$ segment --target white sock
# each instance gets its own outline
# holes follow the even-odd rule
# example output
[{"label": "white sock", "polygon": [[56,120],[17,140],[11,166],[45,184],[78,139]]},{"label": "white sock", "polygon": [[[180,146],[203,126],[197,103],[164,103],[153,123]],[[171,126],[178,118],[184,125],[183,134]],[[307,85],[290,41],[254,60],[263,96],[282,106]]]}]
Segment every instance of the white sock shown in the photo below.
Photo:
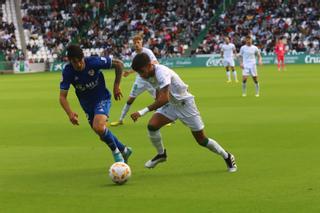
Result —
[{"label": "white sock", "polygon": [[228,81],[231,81],[231,76],[230,71],[226,71]]},{"label": "white sock", "polygon": [[149,136],[150,139],[152,143],[157,150],[158,154],[162,154],[164,153],[164,149],[162,141],[162,138],[159,130],[155,131],[152,131],[148,130]]},{"label": "white sock", "polygon": [[117,148],[113,151],[111,152],[115,153],[119,153],[120,152],[118,148]]},{"label": "white sock", "polygon": [[119,120],[122,121],[123,121],[124,118],[129,110],[131,106],[132,105],[130,105],[126,103],[122,110],[121,115]]},{"label": "white sock", "polygon": [[258,81],[256,84],[255,82],[255,86],[256,94],[259,94],[260,88]]},{"label": "white sock", "polygon": [[246,82],[244,83],[243,81],[242,86],[242,94],[246,94]]},{"label": "white sock", "polygon": [[233,72],[234,80],[237,81],[237,73],[235,69]]},{"label": "white sock", "polygon": [[215,152],[215,153],[220,155],[221,156],[225,159],[228,158],[228,153],[214,140],[210,138],[208,140],[208,145],[207,143],[206,147],[213,152]]}]

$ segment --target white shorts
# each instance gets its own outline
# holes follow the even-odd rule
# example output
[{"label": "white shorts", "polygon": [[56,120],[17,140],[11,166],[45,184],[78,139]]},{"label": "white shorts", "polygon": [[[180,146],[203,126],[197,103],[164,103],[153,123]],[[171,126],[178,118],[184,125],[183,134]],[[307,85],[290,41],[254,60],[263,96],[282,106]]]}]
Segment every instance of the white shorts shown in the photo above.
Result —
[{"label": "white shorts", "polygon": [[225,67],[229,66],[234,67],[235,65],[235,63],[233,58],[224,58],[223,61],[224,68]]},{"label": "white shorts", "polygon": [[160,108],[156,110],[156,113],[159,113],[163,115],[173,121],[177,120],[178,119],[187,126],[192,130],[190,131],[199,131],[203,129],[204,129],[204,124],[201,117],[194,100],[194,98],[190,98],[182,101],[178,104],[168,103]]},{"label": "white shorts", "polygon": [[132,97],[136,97],[142,93],[147,90],[150,94],[152,96],[155,98],[156,96],[156,91],[149,82],[148,82],[144,80],[138,75],[137,74],[135,81],[133,85],[129,96]]},{"label": "white shorts", "polygon": [[250,75],[254,77],[258,76],[256,65],[257,64],[253,64],[249,65],[244,65],[244,67],[242,71],[242,75],[244,76],[248,76]]}]

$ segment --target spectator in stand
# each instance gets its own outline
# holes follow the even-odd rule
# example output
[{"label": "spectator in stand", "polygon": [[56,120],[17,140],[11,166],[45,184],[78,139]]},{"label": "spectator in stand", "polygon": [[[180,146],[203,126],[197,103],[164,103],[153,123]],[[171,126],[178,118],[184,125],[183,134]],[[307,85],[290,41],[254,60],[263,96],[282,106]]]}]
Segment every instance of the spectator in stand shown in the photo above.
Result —
[{"label": "spectator in stand", "polygon": [[[238,50],[244,41],[245,35],[250,34],[253,39],[253,42],[261,45],[259,47],[263,53],[273,52],[277,37],[284,37],[287,41],[288,50],[298,52],[305,51],[310,52],[310,50],[315,53],[319,52],[320,29],[319,16],[319,1],[306,0],[302,2],[298,0],[289,0],[286,5],[283,1],[275,0],[267,1],[238,1],[235,5],[220,16],[217,22],[213,23],[209,32],[202,44],[194,51],[194,54],[201,54],[220,53],[220,49],[215,48],[217,44],[221,44],[225,35],[231,37],[232,41],[236,46]],[[211,48],[206,48],[207,45]]]}]

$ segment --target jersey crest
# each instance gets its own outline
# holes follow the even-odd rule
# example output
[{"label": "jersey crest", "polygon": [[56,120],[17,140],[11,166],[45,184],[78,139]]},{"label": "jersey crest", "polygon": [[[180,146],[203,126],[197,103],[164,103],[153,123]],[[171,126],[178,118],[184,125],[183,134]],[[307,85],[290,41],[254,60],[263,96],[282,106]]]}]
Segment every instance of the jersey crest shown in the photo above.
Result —
[{"label": "jersey crest", "polygon": [[95,72],[92,68],[91,70],[88,71],[88,73],[90,76],[94,76]]}]

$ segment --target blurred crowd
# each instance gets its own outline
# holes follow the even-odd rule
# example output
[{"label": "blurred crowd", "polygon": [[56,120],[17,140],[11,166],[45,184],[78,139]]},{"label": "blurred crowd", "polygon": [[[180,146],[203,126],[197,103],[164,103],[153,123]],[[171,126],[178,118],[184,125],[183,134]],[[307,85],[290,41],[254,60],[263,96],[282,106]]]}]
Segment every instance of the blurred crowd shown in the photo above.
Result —
[{"label": "blurred crowd", "polygon": [[[273,52],[276,40],[283,37],[289,51],[319,53],[320,29],[320,16],[319,1],[307,0],[288,0],[286,4],[279,0],[245,1],[241,0],[218,17],[218,19],[208,26],[209,21],[214,15],[218,6],[223,0],[186,0],[182,1],[176,0],[159,1],[153,0],[119,0],[113,7],[107,8],[104,0],[53,0],[49,1],[31,0],[21,0],[21,6],[22,18],[28,54],[27,56],[30,60],[45,61],[61,60],[66,46],[71,42],[78,42],[85,51],[85,55],[114,55],[123,59],[128,59],[133,51],[132,37],[137,34],[143,35],[146,47],[151,49],[158,58],[182,56],[195,40],[203,29],[209,26],[209,32],[197,49],[193,50],[191,54],[205,54],[220,53],[220,46],[223,41],[224,36],[229,36],[238,49],[243,43],[244,37],[250,33],[255,43],[264,53]],[[5,54],[7,60],[11,60],[13,53],[17,50],[13,24],[2,21],[2,15],[0,11],[0,48]],[[5,0],[1,0],[2,5]]]},{"label": "blurred crowd", "polygon": [[146,1],[120,0],[118,4],[113,7],[106,15],[96,18],[93,25],[89,27],[87,36],[82,37],[81,43],[84,48],[95,48],[104,47],[107,51],[126,59],[131,55],[132,49],[132,37],[136,34],[143,34],[145,42],[145,46],[151,49],[158,58],[164,57],[181,56],[203,29],[214,14],[215,8],[219,5],[220,1],[190,0],[181,1],[177,0],[157,1]]},{"label": "blurred crowd", "polygon": [[[3,19],[5,17],[1,9],[0,12],[0,52],[2,60],[9,60],[7,61],[13,60],[15,59],[17,50],[15,32],[14,34],[15,28],[13,24],[14,23],[9,23]],[[5,2],[6,1],[2,0],[0,1],[0,5],[4,4]]]},{"label": "blurred crowd", "polygon": [[210,31],[202,43],[192,54],[200,54],[219,53],[221,44],[224,36],[229,36],[231,40],[236,46],[238,50],[244,42],[245,35],[251,35],[255,43],[262,51],[266,53],[274,51],[274,47],[277,40],[282,38],[286,44],[288,52],[306,52],[312,54],[319,53],[320,29],[320,2],[311,0],[288,0],[287,4],[279,0],[263,0],[261,1],[239,1],[231,8],[219,17],[218,21],[211,26]]},{"label": "blurred crowd", "polygon": [[93,15],[90,11],[90,8],[97,4],[96,2],[92,3],[86,1],[66,0],[38,1],[36,0],[23,0],[21,6],[23,26],[25,33],[27,44],[27,49],[33,55],[37,53],[44,54],[49,58],[58,58],[66,47],[79,33],[79,29],[91,19]]}]

